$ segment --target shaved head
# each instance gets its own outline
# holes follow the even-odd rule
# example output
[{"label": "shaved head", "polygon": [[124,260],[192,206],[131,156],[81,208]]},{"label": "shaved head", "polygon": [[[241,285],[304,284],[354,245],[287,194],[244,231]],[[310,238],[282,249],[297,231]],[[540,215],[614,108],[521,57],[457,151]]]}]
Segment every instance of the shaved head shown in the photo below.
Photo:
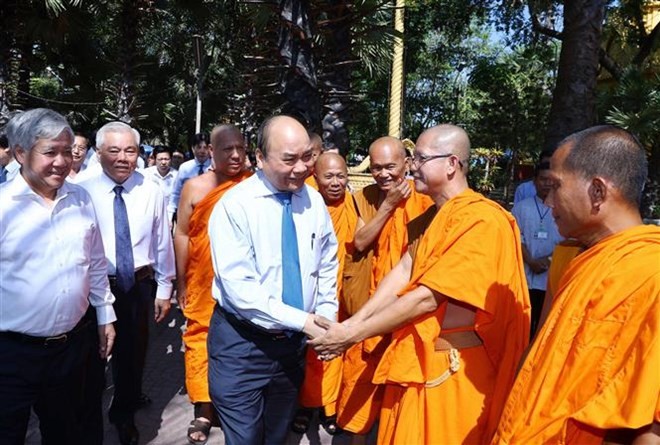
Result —
[{"label": "shaved head", "polygon": [[418,139],[417,144],[422,143],[431,150],[436,152],[451,153],[457,156],[459,160],[467,166],[467,160],[469,159],[471,146],[469,138],[466,132],[461,128],[457,126],[449,124],[443,124],[431,128],[423,132]]},{"label": "shaved head", "polygon": [[575,172],[587,180],[600,176],[611,181],[628,203],[636,207],[640,205],[642,193],[647,176],[648,168],[646,154],[644,148],[634,135],[623,129],[610,125],[602,125],[586,129],[569,136],[559,143],[559,147],[569,147],[569,152],[564,161],[565,170]]},{"label": "shaved head", "polygon": [[230,135],[239,135],[242,139],[242,134],[240,130],[236,126],[229,124],[222,124],[214,127],[211,133],[210,140],[211,144],[215,146],[221,138],[227,137]]},{"label": "shaved head", "polygon": [[316,167],[317,171],[326,169],[330,167],[338,167],[343,169],[347,174],[347,168],[346,163],[343,157],[337,153],[331,152],[323,152],[318,158],[316,162]]},{"label": "shaved head", "polygon": [[344,199],[346,186],[348,182],[348,173],[346,164],[344,158],[338,154],[329,152],[325,152],[320,155],[316,162],[314,175],[319,188],[319,192],[323,197],[326,204],[331,205]]},{"label": "shaved head", "polygon": [[210,138],[211,143],[212,155],[214,161],[216,173],[229,177],[235,176],[243,170],[246,156],[246,146],[244,138],[239,129],[233,125],[223,124],[213,128]]},{"label": "shaved head", "polygon": [[375,150],[379,151],[385,149],[391,150],[392,152],[399,151],[402,157],[405,158],[408,154],[402,141],[396,138],[389,136],[385,136],[375,140],[369,147],[369,155],[371,156],[373,151]]},{"label": "shaved head", "polygon": [[403,144],[399,139],[389,136],[379,138],[372,143],[369,149],[370,165],[370,170],[373,178],[382,192],[387,192],[404,180],[407,168],[407,153]]}]

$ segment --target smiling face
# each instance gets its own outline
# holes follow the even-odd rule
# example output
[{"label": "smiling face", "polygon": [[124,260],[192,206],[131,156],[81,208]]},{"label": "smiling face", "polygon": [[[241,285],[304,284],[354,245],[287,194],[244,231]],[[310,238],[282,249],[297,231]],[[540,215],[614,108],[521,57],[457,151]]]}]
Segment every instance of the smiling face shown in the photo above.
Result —
[{"label": "smiling face", "polygon": [[589,196],[589,182],[575,172],[567,170],[564,165],[566,157],[569,153],[571,146],[566,144],[561,146],[554,154],[550,162],[551,169],[548,175],[551,186],[545,201],[546,205],[550,207],[561,236],[581,239],[581,235],[587,233],[590,229],[591,202]]},{"label": "smiling face", "polygon": [[277,190],[294,192],[301,189],[312,167],[313,161],[312,150],[307,132],[303,126],[292,118],[281,116],[271,119],[267,133],[266,147],[261,147],[258,156],[264,175]]},{"label": "smiling face", "polygon": [[121,132],[107,132],[102,146],[98,146],[98,154],[100,163],[105,173],[118,184],[122,184],[136,170],[139,150],[133,133],[129,131]]},{"label": "smiling face", "polygon": [[319,192],[323,197],[325,202],[330,205],[340,201],[344,198],[346,188],[348,181],[348,174],[346,164],[341,156],[333,153],[323,153],[318,159],[315,164],[315,171],[314,175],[318,186]]},{"label": "smiling face", "polygon": [[396,139],[388,137],[384,137],[377,140],[372,144],[369,150],[370,162],[370,170],[373,177],[381,191],[387,192],[405,177],[407,163],[405,150],[401,142]]},{"label": "smiling face", "polygon": [[73,159],[71,146],[73,142],[69,134],[63,132],[54,139],[38,139],[36,143],[28,152],[16,146],[16,157],[21,166],[21,174],[32,189],[38,194],[47,199],[54,199],[58,190],[63,184],[71,169]]}]

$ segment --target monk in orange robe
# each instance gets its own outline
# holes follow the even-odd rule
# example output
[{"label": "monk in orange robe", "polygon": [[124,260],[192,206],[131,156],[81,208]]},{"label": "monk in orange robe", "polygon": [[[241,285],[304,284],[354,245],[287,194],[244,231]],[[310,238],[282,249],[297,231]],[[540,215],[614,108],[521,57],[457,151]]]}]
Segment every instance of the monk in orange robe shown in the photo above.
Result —
[{"label": "monk in orange robe", "polygon": [[577,240],[569,239],[563,241],[556,245],[553,251],[550,264],[548,271],[548,278],[545,296],[543,301],[543,305],[540,316],[537,333],[546,320],[556,296],[560,280],[564,274],[570,263],[576,256],[585,249]]},{"label": "monk in orange robe", "polygon": [[587,249],[572,260],[559,284],[555,302],[520,371],[505,406],[492,444],[560,443],[585,445],[607,443],[660,443],[660,227],[644,226],[638,208],[648,168],[644,149],[633,135],[617,127],[599,125],[574,134],[561,141],[551,160],[553,187],[547,198],[562,236],[577,238]]},{"label": "monk in orange robe", "polygon": [[[412,181],[404,179],[408,165],[407,153],[401,140],[391,137],[382,137],[372,143],[369,150],[371,172],[376,183],[366,187],[355,195],[359,216],[351,263],[363,263],[362,273],[349,272],[352,288],[358,292],[345,294],[346,300],[353,300],[343,307],[349,317],[356,312],[375,290],[378,283],[396,264],[407,249],[407,236],[406,225],[433,204],[428,197],[417,193]],[[363,435],[369,432],[377,419],[382,395],[382,388],[372,383],[373,373],[390,338],[375,337],[356,345],[346,352],[338,406],[338,423],[341,428],[357,435]],[[362,438],[354,437],[354,443],[359,443]],[[354,264],[348,269],[359,268],[359,264]]]},{"label": "monk in orange robe", "polygon": [[207,336],[209,325],[215,302],[211,294],[211,287],[214,275],[207,229],[208,220],[215,205],[226,191],[252,174],[244,171],[245,142],[239,130],[231,125],[216,126],[211,135],[211,143],[215,169],[199,176],[188,180],[183,186],[178,212],[178,220],[174,238],[177,270],[177,299],[187,319],[187,326],[183,336],[185,347],[185,364],[186,386],[189,397],[195,408],[195,417],[188,431],[189,440],[193,442],[205,442],[208,437],[215,411],[211,403],[208,386],[207,365]]},{"label": "monk in orange robe", "polygon": [[468,188],[467,177],[470,144],[468,136],[461,128],[451,125],[440,125],[423,132],[417,141],[412,167],[416,188],[433,199],[435,206],[409,224],[409,248],[397,265],[383,278],[371,299],[351,318],[341,323],[327,323],[326,335],[311,342],[322,358],[332,358],[350,345],[365,338],[393,331],[392,340],[376,370],[373,381],[385,387],[377,442],[384,444],[434,444],[485,443],[492,436],[503,405],[514,380],[517,365],[527,345],[529,333],[530,309],[523,265],[520,237],[514,218],[500,206]]},{"label": "monk in orange robe", "polygon": [[317,134],[313,132],[308,132],[309,137],[312,150],[312,155],[314,163],[309,175],[305,181],[306,184],[310,186],[316,190],[319,190],[319,186],[317,183],[315,175],[315,167],[316,161],[321,154],[323,149],[323,143],[321,137]]},{"label": "monk in orange robe", "polygon": [[[358,216],[352,195],[346,191],[348,180],[348,173],[346,163],[340,155],[333,153],[323,153],[318,158],[315,164],[315,177],[329,212],[338,242],[337,256],[339,264],[337,286],[337,293],[339,300],[343,301],[342,282],[343,271],[346,260],[347,247],[351,246],[358,220]],[[307,352],[305,378],[301,390],[299,400],[303,410],[299,410],[292,425],[294,432],[301,433],[307,430],[312,412],[309,408],[324,407],[320,415],[321,422],[330,435],[338,432],[336,421],[336,403],[341,379],[342,361],[338,360],[328,362],[320,361],[313,349],[309,348]]]}]

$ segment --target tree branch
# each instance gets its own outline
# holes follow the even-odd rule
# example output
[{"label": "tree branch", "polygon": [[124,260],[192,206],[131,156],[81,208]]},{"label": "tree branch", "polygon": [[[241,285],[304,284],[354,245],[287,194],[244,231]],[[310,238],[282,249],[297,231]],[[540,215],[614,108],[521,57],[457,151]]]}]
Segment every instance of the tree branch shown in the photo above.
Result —
[{"label": "tree branch", "polygon": [[652,31],[648,34],[642,42],[639,50],[637,54],[634,58],[632,64],[639,67],[650,54],[657,40],[660,35],[660,22],[655,25]]},{"label": "tree branch", "polygon": [[542,25],[534,9],[531,1],[527,1],[528,11],[532,21],[532,29],[539,33],[559,40],[563,39],[562,33],[555,30]]},{"label": "tree branch", "polygon": [[621,78],[623,74],[623,70],[619,64],[611,58],[607,52],[601,47],[599,50],[599,61],[600,65],[608,71],[617,81]]}]

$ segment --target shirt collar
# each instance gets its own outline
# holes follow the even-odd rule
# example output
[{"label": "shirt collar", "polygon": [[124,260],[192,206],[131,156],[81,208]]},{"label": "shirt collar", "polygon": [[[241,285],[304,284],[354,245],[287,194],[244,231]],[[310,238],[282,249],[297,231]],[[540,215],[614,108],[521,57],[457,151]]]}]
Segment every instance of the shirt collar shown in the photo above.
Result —
[{"label": "shirt collar", "polygon": [[[31,188],[22,175],[19,172],[13,180],[7,182],[6,189],[7,193],[14,198],[25,197],[31,197],[38,200],[43,201],[43,197],[38,194]],[[57,190],[54,202],[56,203],[61,199],[68,195],[73,189],[72,185],[65,180],[61,187]]]},{"label": "shirt collar", "polygon": [[139,177],[136,175],[143,175],[136,170],[121,184],[118,184],[111,178],[104,171],[101,176],[101,180],[103,187],[107,189],[108,193],[114,193],[114,188],[118,185],[124,186],[124,191],[129,192],[138,184]]},{"label": "shirt collar", "polygon": [[[265,175],[262,170],[258,170],[254,176],[256,178],[255,183],[255,196],[269,196],[274,195],[282,192],[275,188]],[[293,196],[301,198],[306,191],[306,184],[304,184],[299,190],[292,192]]]}]

